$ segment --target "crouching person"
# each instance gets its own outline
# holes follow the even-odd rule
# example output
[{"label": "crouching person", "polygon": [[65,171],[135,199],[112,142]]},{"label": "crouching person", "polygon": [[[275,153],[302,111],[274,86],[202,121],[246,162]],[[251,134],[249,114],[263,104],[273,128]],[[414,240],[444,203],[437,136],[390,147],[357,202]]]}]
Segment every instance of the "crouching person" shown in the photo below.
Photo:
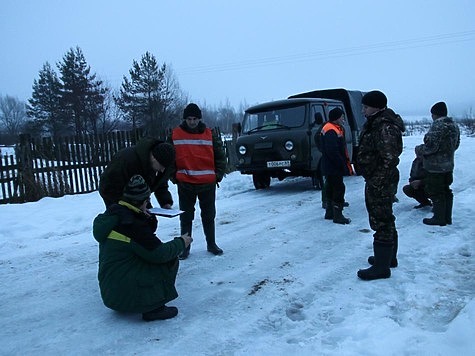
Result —
[{"label": "crouching person", "polygon": [[99,243],[99,266],[98,277],[101,295],[104,305],[111,309],[121,312],[141,313],[144,321],[162,320],[175,317],[179,310],[175,307],[165,305],[179,296],[174,285],[179,265],[178,256],[188,247],[192,240],[190,236],[184,235],[167,242],[163,242],[154,234],[157,227],[157,220],[155,216],[148,214],[147,209],[151,192],[144,179],[139,175],[135,175],[128,182],[118,203],[110,205],[105,212],[96,217],[93,224],[93,231],[94,237]]}]

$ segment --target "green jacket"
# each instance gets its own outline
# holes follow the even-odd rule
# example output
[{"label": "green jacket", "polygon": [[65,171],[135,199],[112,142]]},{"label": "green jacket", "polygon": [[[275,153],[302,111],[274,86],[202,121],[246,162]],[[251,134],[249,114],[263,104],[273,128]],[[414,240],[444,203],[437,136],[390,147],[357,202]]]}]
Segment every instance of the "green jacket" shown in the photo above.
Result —
[{"label": "green jacket", "polygon": [[113,203],[117,203],[122,196],[123,190],[131,177],[137,174],[141,175],[154,193],[158,202],[162,207],[166,204],[173,205],[173,200],[171,194],[168,189],[168,180],[174,173],[174,166],[169,167],[162,173],[153,171],[150,162],[150,153],[153,146],[162,141],[151,138],[143,138],[134,146],[123,149],[114,156],[102,174],[99,185],[99,192],[107,206]]},{"label": "green jacket", "polygon": [[113,204],[103,213],[98,215],[93,222],[93,236],[99,243],[99,266],[98,277],[101,295],[104,305],[116,311],[142,313],[155,309],[178,297],[175,287],[175,281],[178,270],[179,262],[177,257],[184,249],[184,240],[178,237],[171,241],[164,243],[153,233],[157,227],[157,221],[155,217],[148,217],[142,211],[121,200],[118,204]]}]

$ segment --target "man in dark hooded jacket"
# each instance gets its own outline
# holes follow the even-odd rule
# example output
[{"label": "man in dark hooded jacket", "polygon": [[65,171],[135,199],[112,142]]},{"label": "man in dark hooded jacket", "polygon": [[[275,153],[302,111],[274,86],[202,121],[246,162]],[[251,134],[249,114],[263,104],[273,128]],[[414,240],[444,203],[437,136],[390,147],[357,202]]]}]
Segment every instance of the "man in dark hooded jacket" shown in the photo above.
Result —
[{"label": "man in dark hooded jacket", "polygon": [[454,159],[454,155],[460,144],[460,134],[458,126],[451,117],[447,117],[447,107],[445,102],[438,102],[432,106],[431,111],[433,122],[429,130],[424,137],[424,145],[417,146],[422,150],[423,160],[423,166],[427,173],[425,181],[425,189],[433,204],[433,218],[423,218],[423,223],[429,225],[436,225],[443,226],[452,224],[453,191],[449,188],[453,181]]},{"label": "man in dark hooded jacket", "polygon": [[374,256],[370,256],[368,262],[373,265],[369,268],[358,271],[357,276],[364,280],[371,280],[391,277],[390,267],[397,267],[397,260],[398,238],[392,207],[399,180],[399,172],[397,168],[403,147],[402,134],[405,130],[404,124],[400,116],[387,107],[387,98],[383,92],[375,90],[365,94],[362,99],[363,107],[362,111],[367,119],[360,136],[360,143],[357,156],[357,160],[361,173],[365,180],[365,201],[371,228],[375,231],[373,245]]},{"label": "man in dark hooded jacket", "polygon": [[139,175],[143,177],[158,201],[159,205],[163,208],[171,208],[173,201],[171,194],[168,189],[168,180],[172,176],[174,171],[175,153],[174,148],[171,144],[152,138],[143,138],[134,146],[123,149],[116,153],[102,174],[99,185],[99,192],[104,201],[106,207],[114,203],[118,202],[122,195],[124,188],[132,176]]}]

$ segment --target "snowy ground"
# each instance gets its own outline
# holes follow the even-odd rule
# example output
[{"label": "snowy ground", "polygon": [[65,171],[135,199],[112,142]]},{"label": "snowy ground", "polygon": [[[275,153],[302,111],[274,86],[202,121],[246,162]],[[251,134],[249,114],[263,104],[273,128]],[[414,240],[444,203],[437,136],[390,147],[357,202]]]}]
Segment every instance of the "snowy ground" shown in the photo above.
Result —
[{"label": "snowy ground", "polygon": [[[5,355],[159,355],[325,355],[475,355],[475,349],[475,232],[473,224],[475,187],[475,138],[463,137],[461,146],[456,154],[454,224],[446,227],[430,227],[422,224],[422,218],[431,216],[430,210],[412,210],[416,203],[403,195],[401,188],[407,180],[416,145],[423,140],[419,137],[407,137],[400,167],[401,179],[398,196],[400,200],[394,207],[400,239],[399,267],[393,270],[391,279],[366,282],[356,278],[357,269],[368,267],[366,259],[372,252],[372,234],[369,228],[363,197],[364,183],[362,177],[349,177],[345,180],[349,204],[344,213],[353,220],[350,225],[342,226],[323,219],[319,192],[312,190],[309,179],[298,178],[272,182],[270,190],[254,191],[251,177],[233,173],[224,179],[218,191],[217,237],[225,255],[216,257],[206,252],[199,219],[195,221],[194,241],[189,259],[181,263],[177,283],[179,298],[169,304],[179,307],[179,315],[172,320],[144,323],[138,315],[116,313],[103,306],[98,290],[97,275],[98,245],[91,235],[91,224],[94,217],[104,209],[98,193],[44,199],[34,203],[0,206],[0,286],[0,354]],[[161,218],[157,234],[166,241],[179,234],[179,218]],[[172,184],[171,189],[176,199],[176,189]]]}]

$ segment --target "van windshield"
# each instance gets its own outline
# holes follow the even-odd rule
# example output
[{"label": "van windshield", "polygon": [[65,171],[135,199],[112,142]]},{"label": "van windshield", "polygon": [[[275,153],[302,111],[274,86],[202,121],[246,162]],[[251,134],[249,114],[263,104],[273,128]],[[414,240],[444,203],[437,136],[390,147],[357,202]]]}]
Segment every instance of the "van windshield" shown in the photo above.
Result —
[{"label": "van windshield", "polygon": [[257,131],[273,129],[284,129],[300,127],[305,123],[305,106],[297,106],[295,107],[279,108],[266,111],[256,112],[250,113],[246,112],[243,120],[242,129],[243,133],[248,133],[252,131]]}]

